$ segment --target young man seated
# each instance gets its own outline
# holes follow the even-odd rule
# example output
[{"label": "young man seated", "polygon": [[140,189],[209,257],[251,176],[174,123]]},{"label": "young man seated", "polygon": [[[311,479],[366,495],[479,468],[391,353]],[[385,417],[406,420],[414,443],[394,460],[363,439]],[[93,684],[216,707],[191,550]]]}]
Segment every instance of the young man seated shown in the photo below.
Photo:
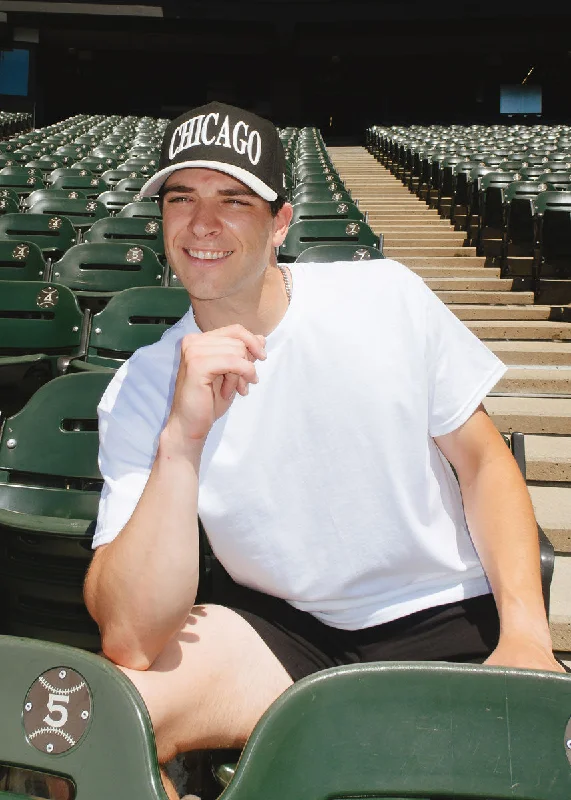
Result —
[{"label": "young man seated", "polygon": [[[145,184],[142,195],[160,193],[167,260],[190,295],[192,309],[155,344],[138,351],[117,373],[100,404],[101,470],[105,479],[92,562],[85,588],[87,606],[101,629],[104,653],[135,683],[150,710],[161,763],[189,749],[242,746],[262,713],[293,681],[332,665],[381,660],[446,660],[563,671],[553,656],[541,592],[537,530],[528,492],[514,459],[480,403],[506,370],[502,363],[449,311],[414,273],[392,260],[279,266],[275,252],[286,236],[293,209],[285,199],[285,158],[274,125],[239,108],[213,103],[184,114],[166,128],[159,171]],[[195,606],[199,574],[198,515],[221,567],[215,571],[213,602]]]}]

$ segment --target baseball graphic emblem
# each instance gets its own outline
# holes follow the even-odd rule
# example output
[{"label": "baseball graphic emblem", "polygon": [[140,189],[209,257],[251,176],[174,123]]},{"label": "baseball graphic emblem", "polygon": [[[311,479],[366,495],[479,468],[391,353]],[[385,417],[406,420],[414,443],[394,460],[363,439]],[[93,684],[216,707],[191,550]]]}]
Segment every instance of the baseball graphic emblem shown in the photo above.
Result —
[{"label": "baseball graphic emblem", "polygon": [[55,755],[65,752],[77,745],[85,733],[92,715],[92,698],[88,685],[81,675],[68,667],[55,667],[45,672],[36,679],[28,691],[23,706],[23,724],[28,742],[42,752]]}]

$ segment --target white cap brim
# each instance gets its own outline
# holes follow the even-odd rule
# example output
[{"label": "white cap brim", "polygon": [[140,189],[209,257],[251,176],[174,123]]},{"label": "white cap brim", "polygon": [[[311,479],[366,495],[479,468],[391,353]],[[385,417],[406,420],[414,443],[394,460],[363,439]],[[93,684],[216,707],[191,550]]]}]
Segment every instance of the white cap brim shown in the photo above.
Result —
[{"label": "white cap brim", "polygon": [[246,185],[266,201],[273,201],[277,199],[277,193],[254,175],[243,168],[223,162],[203,160],[196,160],[184,162],[178,162],[162,169],[149,179],[138,192],[142,198],[157,194],[160,188],[171,174],[176,171],[189,168],[202,168],[215,170],[232,176]]}]

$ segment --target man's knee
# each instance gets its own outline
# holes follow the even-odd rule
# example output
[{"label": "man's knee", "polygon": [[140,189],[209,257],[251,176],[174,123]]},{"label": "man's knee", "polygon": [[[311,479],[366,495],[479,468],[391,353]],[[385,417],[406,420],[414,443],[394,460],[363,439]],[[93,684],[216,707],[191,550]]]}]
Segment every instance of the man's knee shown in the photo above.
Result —
[{"label": "man's knee", "polygon": [[284,668],[250,625],[235,612],[220,606],[198,606],[193,609],[181,631],[170,640],[149,669],[143,672],[121,668],[124,673],[135,685],[147,706],[156,736],[159,762],[164,763],[172,759],[178,752],[207,747],[241,747],[257,721],[266,709],[292,682]]}]

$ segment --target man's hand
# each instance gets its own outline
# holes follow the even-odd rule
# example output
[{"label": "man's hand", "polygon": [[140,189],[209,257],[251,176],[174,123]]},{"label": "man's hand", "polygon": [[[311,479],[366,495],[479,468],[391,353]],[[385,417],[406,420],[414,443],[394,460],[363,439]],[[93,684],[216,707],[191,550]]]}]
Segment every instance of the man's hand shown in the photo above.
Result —
[{"label": "man's hand", "polygon": [[560,672],[565,673],[565,669],[556,661],[550,648],[531,639],[527,636],[505,636],[500,637],[499,644],[483,664],[487,665]]},{"label": "man's hand", "polygon": [[258,382],[254,361],[266,359],[265,337],[253,334],[240,324],[198,334],[190,334],[184,337],[181,343],[181,356],[171,411],[163,433],[170,442],[182,446],[192,446],[205,439],[215,421],[227,411],[237,392],[243,396],[248,394],[249,384]]}]

